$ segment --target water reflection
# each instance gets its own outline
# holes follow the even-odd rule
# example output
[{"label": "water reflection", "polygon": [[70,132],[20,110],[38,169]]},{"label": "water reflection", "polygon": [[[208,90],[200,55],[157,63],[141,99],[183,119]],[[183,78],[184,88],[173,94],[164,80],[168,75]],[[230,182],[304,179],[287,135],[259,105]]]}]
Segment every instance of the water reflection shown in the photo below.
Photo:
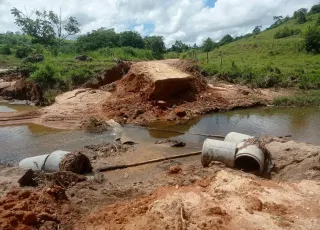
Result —
[{"label": "water reflection", "polygon": [[[315,144],[320,145],[320,108],[289,108],[265,107],[263,108],[258,108],[214,114],[205,116],[200,119],[195,120],[183,125],[171,125],[167,124],[152,126],[157,128],[175,130],[185,132],[221,135],[225,135],[231,131],[240,132],[255,136],[270,135],[279,136],[292,135],[292,139],[300,141],[309,142]],[[164,131],[158,132],[153,130],[149,132],[150,135],[157,138],[180,136],[179,134],[163,132]],[[186,134],[181,137],[188,142],[197,143],[203,142],[205,138],[203,137]]]},{"label": "water reflection", "polygon": [[14,126],[6,127],[0,127],[0,163],[16,163],[27,157],[45,154],[58,150],[72,151],[83,148],[85,145],[92,144],[98,144],[108,140],[114,139],[114,136],[110,135],[110,133],[98,134],[89,134],[78,131],[62,131],[47,128],[45,127],[31,124],[33,125]]}]

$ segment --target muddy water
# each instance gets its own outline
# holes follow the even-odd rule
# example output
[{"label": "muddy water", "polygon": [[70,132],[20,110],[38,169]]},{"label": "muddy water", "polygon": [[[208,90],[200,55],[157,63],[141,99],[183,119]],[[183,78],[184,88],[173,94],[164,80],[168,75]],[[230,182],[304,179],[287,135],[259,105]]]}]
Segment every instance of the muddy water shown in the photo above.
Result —
[{"label": "muddy water", "polygon": [[[309,142],[316,145],[320,145],[320,109],[312,108],[283,108],[267,107],[219,113],[202,117],[183,125],[156,124],[151,127],[174,130],[187,133],[183,135],[171,132],[157,131],[150,131],[140,128],[124,127],[126,136],[133,137],[136,142],[143,143],[152,143],[156,140],[166,138],[175,138],[187,142],[187,147],[189,148],[184,151],[199,150],[205,138],[200,136],[188,134],[188,132],[195,133],[201,133],[221,135],[225,135],[231,131],[240,132],[256,136],[268,134],[278,136],[292,135],[292,139],[305,142]],[[83,146],[90,144],[96,144],[110,140],[114,140],[115,136],[111,133],[99,134],[88,134],[78,131],[62,131],[51,129],[36,125],[30,125],[3,127],[0,127],[0,163],[16,163],[26,157],[49,153],[56,150],[64,150],[71,151],[83,148]],[[14,107],[1,104],[0,107],[0,112],[8,112],[20,109],[26,109],[31,110],[35,107]]]},{"label": "muddy water", "polygon": [[[224,136],[232,131],[243,133],[255,136],[269,135],[278,136],[292,135],[291,139],[304,142],[309,142],[315,145],[320,145],[320,108],[294,108],[272,107],[263,107],[261,108],[257,108],[233,111],[208,115],[183,125],[174,126],[166,125],[154,125],[154,127],[165,129],[175,130],[185,132],[211,134],[220,135]],[[181,138],[189,143],[202,143],[206,137],[186,134],[179,137]],[[150,135],[155,138],[159,138],[178,135],[173,133],[153,131],[149,131]]]},{"label": "muddy water", "polygon": [[[71,151],[83,148],[85,145],[92,144],[98,144],[104,141],[113,140],[114,136],[110,133],[100,134],[89,134],[79,131],[63,131],[49,128],[33,124],[27,124],[25,125],[0,127],[0,164],[5,164],[10,163],[14,164],[27,157],[50,153],[51,152],[57,150],[62,150]],[[12,105],[1,103],[0,106],[0,112],[29,111],[37,109],[36,107],[24,105]]]}]

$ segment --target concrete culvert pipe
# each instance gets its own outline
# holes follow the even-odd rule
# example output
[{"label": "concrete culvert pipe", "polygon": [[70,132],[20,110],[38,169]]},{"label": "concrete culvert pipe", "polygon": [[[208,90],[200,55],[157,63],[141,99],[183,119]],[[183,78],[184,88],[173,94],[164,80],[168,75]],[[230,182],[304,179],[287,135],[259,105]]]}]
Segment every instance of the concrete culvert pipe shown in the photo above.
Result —
[{"label": "concrete culvert pipe", "polygon": [[265,157],[263,152],[258,146],[254,145],[252,145],[244,147],[244,143],[240,143],[238,146],[238,151],[235,158],[235,168],[242,170],[246,172],[258,172],[259,174],[263,173]]},{"label": "concrete culvert pipe", "polygon": [[63,171],[69,171],[80,174],[88,173],[92,171],[92,167],[90,161],[86,155],[79,153],[81,152],[75,153],[71,153],[66,151],[62,151],[58,150],[49,154],[28,158],[24,159],[19,163],[19,167],[26,169],[31,169],[35,171],[56,172]]},{"label": "concrete culvert pipe", "polygon": [[229,133],[225,138],[224,141],[239,144],[249,139],[253,138],[255,137],[239,133],[233,132]]},{"label": "concrete culvert pipe", "polygon": [[236,143],[227,142],[210,139],[207,139],[204,143],[202,151],[201,160],[203,167],[208,167],[211,162],[214,161],[218,161],[223,163],[228,167],[234,167],[234,164],[237,146]]}]

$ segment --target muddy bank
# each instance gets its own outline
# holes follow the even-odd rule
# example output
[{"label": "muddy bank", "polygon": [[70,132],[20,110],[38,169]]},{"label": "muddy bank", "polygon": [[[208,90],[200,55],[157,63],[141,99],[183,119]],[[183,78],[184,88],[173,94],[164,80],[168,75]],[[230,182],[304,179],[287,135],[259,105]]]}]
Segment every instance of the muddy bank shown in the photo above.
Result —
[{"label": "muddy bank", "polygon": [[[85,181],[76,183],[59,185],[59,180],[53,183],[49,181],[39,187],[13,189],[17,184],[17,179],[23,174],[23,170],[15,168],[2,166],[0,170],[0,192],[1,196],[0,207],[0,226],[4,229],[13,229],[12,226],[41,229],[77,229],[184,229],[235,229],[239,228],[250,229],[281,229],[285,228],[298,229],[314,229],[320,224],[319,207],[318,202],[320,198],[318,191],[320,175],[319,165],[320,147],[271,137],[271,142],[267,146],[272,155],[277,171],[273,172],[271,180],[265,180],[249,174],[226,168],[221,163],[215,163],[209,168],[202,168],[199,157],[194,157],[144,166],[101,174],[89,175]],[[80,152],[87,154],[91,161],[94,169],[104,165],[123,164],[165,156],[170,149],[156,145],[136,145],[122,144],[118,142],[87,146]]]}]

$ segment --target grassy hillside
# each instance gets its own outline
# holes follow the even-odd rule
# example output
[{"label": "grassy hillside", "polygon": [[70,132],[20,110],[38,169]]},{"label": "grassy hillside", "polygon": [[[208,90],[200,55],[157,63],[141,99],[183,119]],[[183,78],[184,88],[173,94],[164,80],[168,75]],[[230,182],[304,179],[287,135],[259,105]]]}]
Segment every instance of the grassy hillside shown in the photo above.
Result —
[{"label": "grassy hillside", "polygon": [[[304,24],[298,24],[295,19],[291,18],[290,20],[276,28],[264,31],[257,35],[242,39],[238,41],[222,46],[209,53],[209,63],[207,63],[207,54],[202,52],[199,56],[200,62],[200,67],[211,75],[217,75],[228,80],[240,83],[252,84],[253,86],[266,87],[270,87],[276,85],[286,87],[298,85],[301,88],[308,88],[320,89],[320,55],[309,54],[305,51],[304,42],[304,34],[309,26],[314,26],[318,20],[319,14],[307,16],[308,21]],[[285,29],[286,26],[291,30],[300,30],[301,34],[291,36],[286,38],[275,39],[276,32]]]}]

